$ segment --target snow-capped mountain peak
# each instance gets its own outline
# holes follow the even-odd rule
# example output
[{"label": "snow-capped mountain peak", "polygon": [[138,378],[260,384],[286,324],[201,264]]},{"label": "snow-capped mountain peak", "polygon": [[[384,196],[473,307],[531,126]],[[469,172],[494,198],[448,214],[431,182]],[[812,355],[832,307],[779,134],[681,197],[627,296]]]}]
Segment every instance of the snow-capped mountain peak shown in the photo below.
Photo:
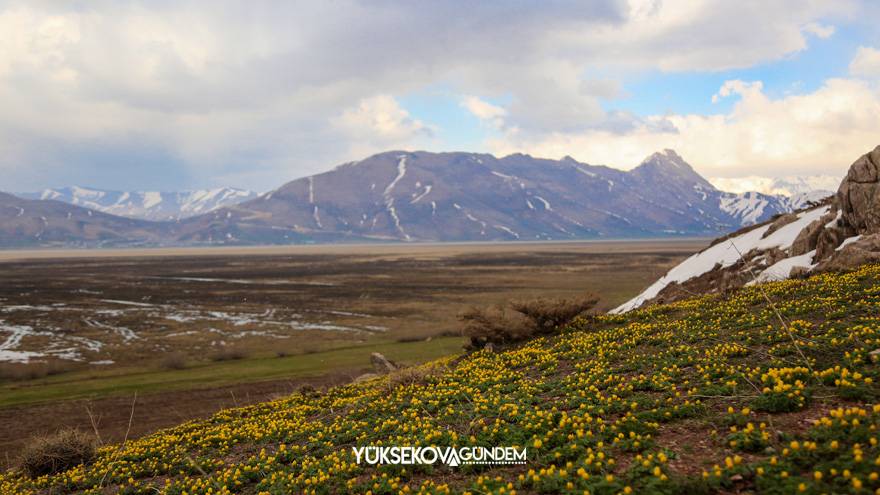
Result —
[{"label": "snow-capped mountain peak", "polygon": [[47,189],[34,193],[19,193],[18,196],[29,199],[55,200],[107,213],[126,217],[150,220],[177,220],[209,212],[221,207],[234,205],[255,198],[257,194],[251,191],[226,187],[210,189],[174,192],[146,191],[115,191],[96,189],[74,185],[69,187]]}]

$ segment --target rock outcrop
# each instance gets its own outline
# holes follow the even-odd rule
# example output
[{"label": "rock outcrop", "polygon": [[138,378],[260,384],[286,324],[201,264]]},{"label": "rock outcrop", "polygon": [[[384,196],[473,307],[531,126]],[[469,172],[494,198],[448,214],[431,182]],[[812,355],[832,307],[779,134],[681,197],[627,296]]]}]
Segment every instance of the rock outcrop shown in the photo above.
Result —
[{"label": "rock outcrop", "polygon": [[758,282],[803,276],[816,272],[848,270],[866,263],[880,262],[880,146],[854,161],[834,197],[818,205],[790,214],[780,215],[768,221],[720,238],[703,251],[686,260],[635,298],[613,311],[623,312],[648,304],[670,302],[697,294],[715,293]]},{"label": "rock outcrop", "polygon": [[846,225],[851,227],[861,234],[880,232],[880,145],[872,151],[862,156],[853,164],[838,191],[836,199]]},{"label": "rock outcrop", "polygon": [[388,359],[382,354],[374,351],[371,355],[371,363],[376,373],[381,374],[389,373],[395,371],[399,368],[394,362]]}]

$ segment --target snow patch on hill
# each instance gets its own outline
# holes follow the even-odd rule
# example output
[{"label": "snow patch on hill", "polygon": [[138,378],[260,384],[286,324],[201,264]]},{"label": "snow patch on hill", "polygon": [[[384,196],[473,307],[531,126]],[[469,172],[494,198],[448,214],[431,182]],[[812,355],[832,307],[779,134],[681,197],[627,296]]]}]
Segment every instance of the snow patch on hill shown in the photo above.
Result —
[{"label": "snow patch on hill", "polygon": [[[753,249],[764,250],[772,248],[789,249],[801,230],[830,211],[830,206],[824,206],[799,213],[797,220],[782,227],[769,235],[765,236],[771,225],[769,224],[753,229],[712,246],[703,251],[692,256],[674,268],[636,297],[614,309],[612,313],[622,313],[637,308],[647,301],[657,296],[664,288],[673,283],[680,283],[709,272],[719,265],[723,268],[735,264],[747,253]],[[767,269],[778,273],[784,267],[777,264]],[[793,260],[788,267],[788,272],[802,260]]]}]

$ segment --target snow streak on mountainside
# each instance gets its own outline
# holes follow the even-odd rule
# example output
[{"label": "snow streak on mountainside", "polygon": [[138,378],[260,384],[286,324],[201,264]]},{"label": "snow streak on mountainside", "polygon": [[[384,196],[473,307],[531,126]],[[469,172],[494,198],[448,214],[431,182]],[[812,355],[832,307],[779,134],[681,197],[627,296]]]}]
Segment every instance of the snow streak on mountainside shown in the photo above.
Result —
[{"label": "snow streak on mountainside", "polygon": [[172,192],[144,191],[131,192],[103,190],[71,186],[57,189],[48,189],[34,193],[16,193],[17,196],[28,199],[54,200],[102,212],[120,216],[157,221],[177,220],[202,214],[224,206],[230,206],[256,197],[257,193],[250,191],[226,187],[207,190]]},{"label": "snow streak on mountainside", "polygon": [[28,200],[4,193],[0,193],[0,246],[7,247],[49,246],[84,247],[129,246],[159,245],[174,237],[169,223],[160,223],[116,216],[53,200]]}]

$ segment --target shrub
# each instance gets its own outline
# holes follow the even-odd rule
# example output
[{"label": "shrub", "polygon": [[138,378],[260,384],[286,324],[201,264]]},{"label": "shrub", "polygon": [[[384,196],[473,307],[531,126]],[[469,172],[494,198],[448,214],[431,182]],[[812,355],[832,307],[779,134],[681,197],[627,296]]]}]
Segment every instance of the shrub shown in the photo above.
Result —
[{"label": "shrub", "polygon": [[181,353],[177,352],[173,352],[165,355],[161,360],[160,364],[163,369],[175,370],[184,369],[186,366],[186,360],[185,356]]},{"label": "shrub", "polygon": [[51,361],[46,363],[4,363],[0,364],[0,380],[6,380],[15,381],[35,379],[61,374],[72,370],[73,366],[69,363],[55,361]]},{"label": "shrub", "polygon": [[30,444],[26,446],[22,452],[19,466],[22,471],[33,478],[60,473],[68,470],[78,465],[88,463],[94,459],[96,451],[95,438],[78,430],[69,429],[60,431],[53,435],[34,438]]},{"label": "shrub", "polygon": [[392,372],[388,375],[388,387],[392,389],[400,386],[404,386],[416,384],[426,384],[430,378],[441,374],[449,369],[446,366],[434,364],[428,364],[426,365],[399,369]]},{"label": "shrub", "polygon": [[536,336],[552,333],[556,329],[569,323],[577,316],[594,307],[598,300],[595,296],[590,295],[574,299],[547,299],[541,298],[532,300],[516,301],[509,304],[509,309],[499,305],[487,308],[471,308],[459,314],[459,319],[463,324],[462,331],[463,335],[470,338],[469,348],[478,349],[489,343],[498,344],[505,344],[523,340]]},{"label": "shrub", "polygon": [[477,349],[484,347],[487,343],[507,343],[525,339],[534,334],[535,330],[534,324],[522,315],[517,313],[512,313],[501,306],[496,306],[487,308],[480,308],[472,307],[459,314],[458,318],[463,324],[462,331],[463,335],[470,338],[470,348]]},{"label": "shrub", "polygon": [[233,347],[228,347],[230,348],[225,348],[217,352],[211,356],[211,360],[217,362],[243,359],[247,357],[247,353],[244,349]]},{"label": "shrub", "polygon": [[513,310],[524,315],[535,323],[540,333],[548,333],[559,327],[570,323],[574,318],[591,309],[598,303],[599,298],[593,294],[571,299],[550,299],[542,298],[520,301],[514,301],[510,305]]}]

